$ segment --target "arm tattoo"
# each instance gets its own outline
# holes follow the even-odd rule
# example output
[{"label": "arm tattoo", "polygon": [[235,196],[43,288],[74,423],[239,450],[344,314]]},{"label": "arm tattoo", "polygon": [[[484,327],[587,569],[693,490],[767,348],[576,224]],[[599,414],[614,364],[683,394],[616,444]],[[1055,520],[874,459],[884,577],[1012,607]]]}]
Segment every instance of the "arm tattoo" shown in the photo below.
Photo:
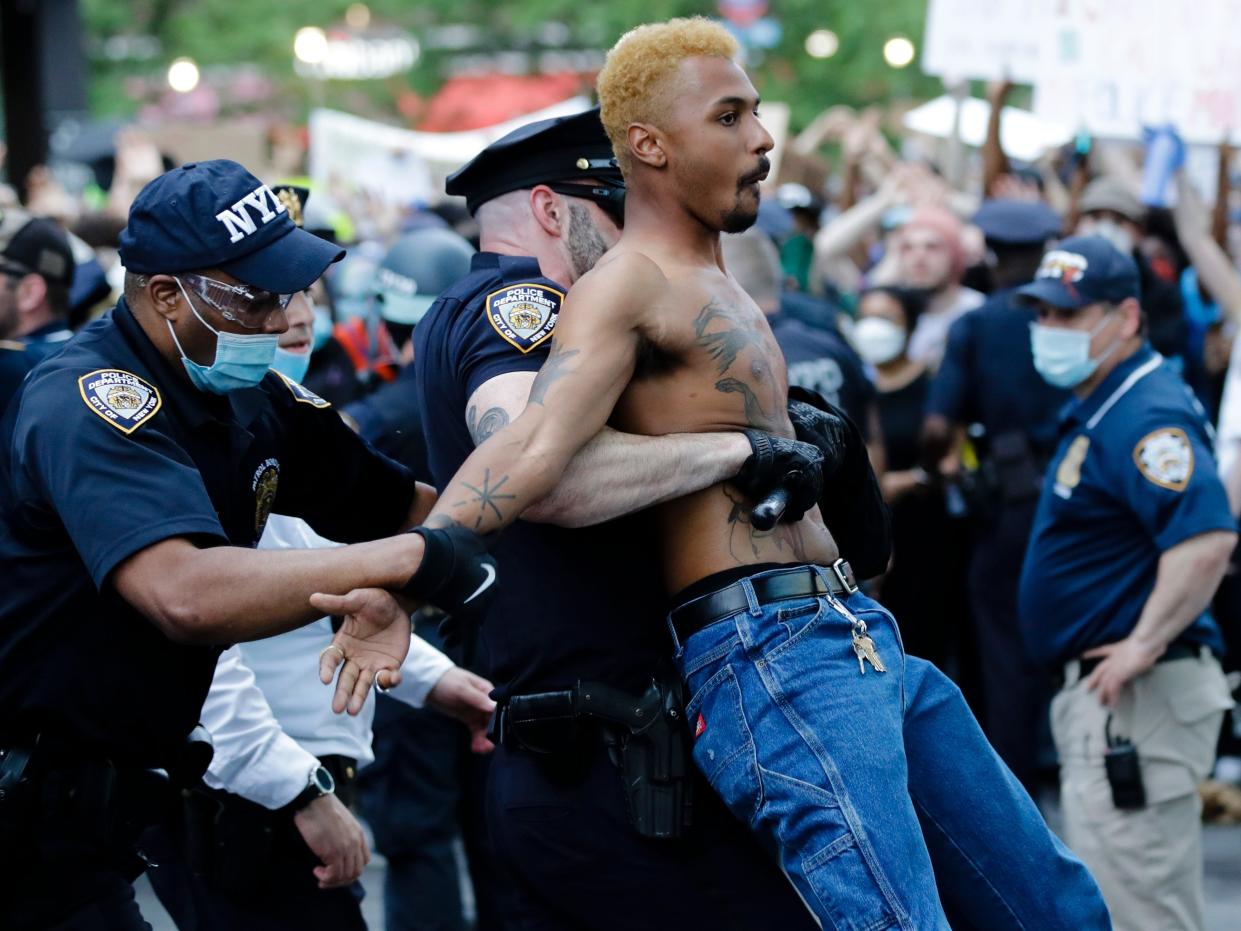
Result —
[{"label": "arm tattoo", "polygon": [[510,420],[507,410],[502,407],[494,407],[487,409],[479,418],[476,405],[471,405],[467,412],[467,429],[476,446],[480,445],[497,432],[509,424]]},{"label": "arm tattoo", "polygon": [[553,384],[572,372],[571,361],[581,350],[566,350],[558,346],[553,345],[547,359],[534,380],[528,399],[528,403],[543,405],[548,391]]},{"label": "arm tattoo", "polygon": [[490,477],[490,468],[485,468],[481,487],[462,481],[458,483],[471,492],[472,497],[454,502],[452,507],[458,508],[477,504],[478,512],[473,529],[477,530],[481,526],[484,515],[489,508],[498,520],[503,521],[504,514],[497,502],[516,499],[516,494],[500,494],[499,491],[510,478],[507,474],[493,484]]}]

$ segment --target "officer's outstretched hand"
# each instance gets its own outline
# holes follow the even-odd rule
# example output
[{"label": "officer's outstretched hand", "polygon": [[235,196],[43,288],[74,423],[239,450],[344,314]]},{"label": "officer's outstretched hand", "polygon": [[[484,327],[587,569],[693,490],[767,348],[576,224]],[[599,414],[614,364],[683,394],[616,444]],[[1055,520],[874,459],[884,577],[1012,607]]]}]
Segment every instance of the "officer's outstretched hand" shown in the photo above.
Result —
[{"label": "officer's outstretched hand", "polygon": [[489,695],[494,687],[490,681],[460,667],[453,667],[444,672],[428,694],[426,704],[438,711],[462,722],[469,728],[471,735],[471,750],[475,753],[487,753],[495,748],[486,735],[489,719],[496,705]]},{"label": "officer's outstretched hand", "polygon": [[312,605],[326,614],[344,616],[344,622],[330,644],[320,655],[320,680],[329,685],[339,666],[340,670],[332,703],[333,712],[347,711],[352,715],[358,714],[377,679],[380,688],[391,688],[400,681],[400,668],[410,648],[410,616],[392,594],[384,589],[364,588],[351,591],[344,595],[317,593],[309,598]]}]

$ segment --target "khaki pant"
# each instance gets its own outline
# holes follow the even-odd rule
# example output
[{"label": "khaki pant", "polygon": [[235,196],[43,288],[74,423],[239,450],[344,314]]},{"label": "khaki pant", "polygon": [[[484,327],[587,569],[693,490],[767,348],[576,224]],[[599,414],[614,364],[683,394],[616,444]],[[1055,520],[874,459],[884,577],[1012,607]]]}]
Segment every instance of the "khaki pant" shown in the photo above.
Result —
[{"label": "khaki pant", "polygon": [[1079,679],[1077,660],[1066,665],[1066,684],[1052,701],[1052,732],[1061,763],[1061,789],[1067,845],[1082,858],[1095,877],[1110,910],[1116,931],[1200,931],[1203,927],[1202,865],[1199,784],[1210,772],[1224,711],[1233,705],[1219,662],[1209,654],[1160,663],[1125,687],[1112,718],[1111,736],[1128,738],[1137,746],[1147,803],[1142,810],[1119,810],[1114,807],[1104,765],[1106,710]]}]

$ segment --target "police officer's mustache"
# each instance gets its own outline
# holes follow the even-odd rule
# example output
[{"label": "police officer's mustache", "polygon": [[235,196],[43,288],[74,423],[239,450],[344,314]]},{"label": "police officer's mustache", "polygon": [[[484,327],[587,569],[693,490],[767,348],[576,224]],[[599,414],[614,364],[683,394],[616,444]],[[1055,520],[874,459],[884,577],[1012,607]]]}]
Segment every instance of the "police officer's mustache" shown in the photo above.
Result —
[{"label": "police officer's mustache", "polygon": [[758,167],[753,171],[742,176],[738,183],[739,188],[760,182],[766,178],[770,170],[770,160],[763,155],[759,160]]}]

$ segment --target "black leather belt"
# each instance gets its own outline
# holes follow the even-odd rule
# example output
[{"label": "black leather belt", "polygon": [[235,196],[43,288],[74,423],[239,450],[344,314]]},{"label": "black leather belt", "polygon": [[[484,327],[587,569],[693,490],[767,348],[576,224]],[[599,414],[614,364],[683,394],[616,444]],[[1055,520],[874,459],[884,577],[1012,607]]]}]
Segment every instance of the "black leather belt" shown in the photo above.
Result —
[{"label": "black leather belt", "polygon": [[[822,574],[812,568],[800,566],[752,580],[754,594],[761,604],[796,598],[830,594],[845,597],[859,590],[849,562],[839,559]],[[712,623],[748,610],[749,604],[742,582],[736,582],[720,590],[701,597],[672,610],[670,620],[680,642],[684,643],[688,638]]]}]

